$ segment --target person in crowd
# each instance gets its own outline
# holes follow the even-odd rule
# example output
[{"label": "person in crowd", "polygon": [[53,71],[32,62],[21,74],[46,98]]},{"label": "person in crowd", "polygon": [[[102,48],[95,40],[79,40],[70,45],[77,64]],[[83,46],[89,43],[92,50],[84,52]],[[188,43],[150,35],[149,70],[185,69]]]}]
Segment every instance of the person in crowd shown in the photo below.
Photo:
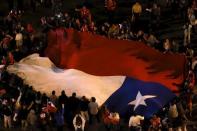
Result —
[{"label": "person in crowd", "polygon": [[6,57],[4,56],[2,56],[1,64],[4,65],[8,64],[7,63]]},{"label": "person in crowd", "polygon": [[65,27],[68,28],[70,28],[72,23],[71,21],[71,17],[66,11],[64,14],[64,22],[65,20],[64,24],[65,22]]},{"label": "person in crowd", "polygon": [[110,24],[107,22],[106,22],[102,25],[101,26],[99,32],[99,34],[103,36],[107,36],[108,35],[109,27],[110,29]]},{"label": "person in crowd", "polygon": [[19,94],[19,95],[15,103],[14,111],[13,116],[13,122],[15,123],[19,123],[20,121],[18,116],[19,114],[19,112],[21,108],[21,102],[22,92],[18,86]]},{"label": "person in crowd", "polygon": [[42,96],[40,92],[38,92],[36,93],[35,102],[34,100],[35,106],[34,104],[35,108],[35,112],[38,113],[40,113],[41,109],[41,105],[42,101],[41,102],[42,99],[41,98]]},{"label": "person in crowd", "polygon": [[161,131],[161,125],[162,127],[161,122],[161,121],[160,117],[159,117],[155,115],[153,115],[153,116],[150,120],[151,124],[149,130],[150,131]]},{"label": "person in crowd", "polygon": [[4,66],[5,68],[5,64],[0,64],[0,83],[2,80],[2,75],[5,70]]},{"label": "person in crowd", "polygon": [[36,126],[37,120],[38,119],[35,113],[35,110],[33,109],[32,108],[28,114],[27,119],[27,121],[29,126],[28,127],[29,130],[31,131],[35,131],[36,130]]},{"label": "person in crowd", "polygon": [[99,108],[97,101],[96,103],[96,98],[94,97],[92,97],[90,103],[88,104],[89,110],[90,119],[89,122],[91,125],[93,122],[93,118],[96,117],[97,121],[100,122],[99,117],[99,112],[98,114]]},{"label": "person in crowd", "polygon": [[195,33],[196,33],[196,22],[197,24],[196,19],[195,11],[192,7],[188,7],[187,14],[187,21],[192,27],[192,32]]},{"label": "person in crowd", "polygon": [[84,131],[85,129],[85,125],[86,121],[82,114],[81,113],[77,113],[74,118],[73,120],[73,124],[75,131]]},{"label": "person in crowd", "polygon": [[22,130],[26,130],[28,126],[27,118],[28,114],[28,110],[27,105],[23,104],[22,104],[21,108],[22,107],[19,111],[18,116],[21,121],[21,128]]},{"label": "person in crowd", "polygon": [[108,22],[114,22],[115,9],[117,8],[117,4],[116,0],[105,0],[105,6],[108,16]]},{"label": "person in crowd", "polygon": [[109,116],[110,116],[110,112],[106,105],[105,105],[101,107],[102,115],[102,120],[104,124],[106,129],[109,130],[110,130],[110,124],[111,122]]},{"label": "person in crowd", "polygon": [[55,105],[57,105],[58,98],[55,93],[56,93],[53,89],[51,96],[50,97],[50,101]]},{"label": "person in crowd", "polygon": [[130,131],[141,131],[141,127],[142,129],[141,125],[141,121],[145,120],[144,119],[144,117],[139,115],[134,114],[134,115],[130,117],[129,122],[129,127]]},{"label": "person in crowd", "polygon": [[73,26],[72,24],[73,28],[79,31],[81,30],[82,25],[79,19],[76,19],[73,24]]},{"label": "person in crowd", "polygon": [[89,118],[88,109],[89,100],[84,96],[82,96],[82,98],[80,100],[80,104],[81,114],[85,119],[86,123],[89,122]]},{"label": "person in crowd", "polygon": [[191,70],[190,69],[187,77],[186,80],[186,99],[188,110],[189,108],[189,114],[191,118],[192,110],[192,105],[193,107],[192,100],[193,94],[195,83],[195,76],[193,71]]},{"label": "person in crowd", "polygon": [[176,103],[176,100],[172,101],[172,103],[170,105],[168,113],[168,117],[170,122],[169,129],[169,130],[173,130],[180,129],[179,124],[179,120],[178,122],[179,118],[179,114]]},{"label": "person in crowd", "polygon": [[152,25],[152,29],[155,31],[159,28],[160,24],[161,10],[158,4],[157,3],[153,3],[153,5],[151,9],[151,20],[152,24],[150,25]]},{"label": "person in crowd", "polygon": [[14,64],[15,60],[14,61],[14,57],[12,53],[13,52],[8,52],[8,58],[9,64]]},{"label": "person in crowd", "polygon": [[108,34],[108,38],[116,38],[118,36],[119,32],[119,25],[117,24],[112,24],[112,25],[109,29]]},{"label": "person in crowd", "polygon": [[47,130],[48,120],[49,119],[48,114],[42,111],[41,113],[40,111],[39,118],[39,124],[41,131],[46,131]]},{"label": "person in crowd", "polygon": [[46,94],[47,93],[43,93],[41,99],[41,104],[42,106],[46,106],[48,104],[48,100],[49,100]]},{"label": "person in crowd", "polygon": [[86,23],[90,23],[92,20],[92,16],[90,10],[85,6],[84,6],[80,9],[75,9],[75,11],[80,11],[80,15],[83,22]]},{"label": "person in crowd", "polygon": [[186,112],[181,101],[183,100],[179,99],[180,100],[176,103],[178,112],[179,112],[179,118],[178,116],[179,122],[178,120],[179,125],[178,129],[181,129],[181,131],[187,131],[187,124],[188,118],[186,116]]},{"label": "person in crowd", "polygon": [[4,122],[4,128],[12,128],[12,122],[11,118],[12,112],[11,105],[10,107],[9,102],[6,98],[3,102],[3,107],[2,111]]},{"label": "person in crowd", "polygon": [[88,27],[88,25],[87,24],[83,24],[81,28],[81,32],[89,32]]},{"label": "person in crowd", "polygon": [[10,48],[10,43],[13,39],[13,37],[8,34],[7,35],[4,33],[3,32],[4,37],[0,43],[0,48],[4,49],[2,50],[6,52],[7,51],[8,51],[9,46]]},{"label": "person in crowd", "polygon": [[23,36],[21,32],[18,30],[20,29],[16,30],[16,34],[15,38],[17,50],[18,52],[20,50],[23,44]]},{"label": "person in crowd", "polygon": [[149,34],[148,35],[146,39],[147,45],[154,48],[154,47],[158,47],[159,42],[160,43],[158,39],[151,33]]},{"label": "person in crowd", "polygon": [[194,50],[190,47],[188,46],[186,49],[185,53],[187,58],[189,59],[187,60],[191,60],[194,56]]},{"label": "person in crowd", "polygon": [[136,21],[138,21],[139,18],[142,12],[142,8],[141,4],[137,1],[132,7],[132,14],[134,18],[132,18]]},{"label": "person in crowd", "polygon": [[67,102],[68,97],[65,93],[65,92],[66,91],[62,90],[61,94],[58,98],[58,103],[61,104],[65,104],[66,100]]},{"label": "person in crowd", "polygon": [[96,31],[97,29],[94,22],[92,20],[91,23],[89,25],[89,30],[92,34],[96,34]]},{"label": "person in crowd", "polygon": [[144,32],[141,30],[139,30],[136,35],[136,40],[140,42],[144,42]]},{"label": "person in crowd", "polygon": [[190,23],[186,23],[183,27],[184,31],[184,46],[188,46],[186,45],[190,44],[191,40],[191,33],[192,25]]},{"label": "person in crowd", "polygon": [[133,24],[133,31],[136,32],[138,31],[140,27],[139,28],[140,24],[140,16],[142,12],[142,6],[137,0],[136,2],[132,7],[132,16],[131,20]]},{"label": "person in crowd", "polygon": [[73,115],[73,118],[76,113],[79,107],[79,103],[80,105],[79,101],[80,102],[78,98],[77,97],[76,93],[75,92],[73,93],[72,94],[71,98],[70,96],[68,100],[69,102],[68,101],[70,109]]},{"label": "person in crowd", "polygon": [[111,112],[110,112],[109,116],[108,116],[110,120],[110,128],[113,130],[118,130],[120,127],[120,118],[119,113],[118,113],[114,111],[113,111]]},{"label": "person in crowd", "polygon": [[164,44],[163,42],[164,53],[167,53],[171,51],[171,44],[169,39],[167,39],[169,38],[165,39]]},{"label": "person in crowd", "polygon": [[58,107],[57,112],[55,114],[55,119],[57,127],[57,131],[63,131],[64,123],[64,104],[60,104]]},{"label": "person in crowd", "polygon": [[35,30],[32,25],[33,24],[29,23],[26,25],[26,31],[30,34],[34,33],[35,31]]}]

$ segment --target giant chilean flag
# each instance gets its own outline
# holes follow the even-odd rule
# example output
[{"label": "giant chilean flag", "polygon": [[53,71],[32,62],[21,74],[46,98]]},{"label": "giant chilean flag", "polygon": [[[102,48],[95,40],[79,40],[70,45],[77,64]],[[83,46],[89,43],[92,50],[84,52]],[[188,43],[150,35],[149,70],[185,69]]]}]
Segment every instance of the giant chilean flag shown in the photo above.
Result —
[{"label": "giant chilean flag", "polygon": [[178,92],[179,90],[178,85],[181,85],[184,79],[185,57],[179,54],[171,54],[173,53],[164,54],[147,46],[144,44],[139,42],[110,39],[97,35],[92,35],[88,33],[82,33],[75,31],[77,30],[58,28],[60,29],[52,30],[48,33],[48,46],[45,53],[56,65],[62,68],[77,69],[93,75],[102,76],[122,75],[128,77],[120,88],[114,92],[107,100],[106,103],[108,107],[113,109],[118,112],[125,113],[129,110],[130,106],[134,105],[133,111],[149,116],[165,105],[169,101],[175,96],[172,92]]},{"label": "giant chilean flag", "polygon": [[[64,89],[69,96],[74,92],[81,96],[96,97],[99,104],[106,104],[109,109],[116,111],[123,115],[129,114],[133,112],[149,117],[160,109],[175,97],[175,93],[178,94],[180,85],[182,84],[184,79],[185,59],[184,55],[169,53],[164,54],[156,50],[151,48],[140,42],[109,39],[102,36],[89,34],[89,33],[83,33],[70,29],[58,28],[48,32],[48,44],[45,52],[45,56],[51,58],[45,62],[37,62],[39,61],[43,61],[44,59],[38,56],[33,55],[8,68],[9,72],[17,73],[16,68],[20,72],[19,76],[23,77],[27,83],[33,86],[37,90],[48,93],[54,89],[59,93]],[[49,64],[50,60],[58,67],[54,67]],[[45,65],[40,63],[49,63]],[[37,81],[33,76],[36,76]]]}]

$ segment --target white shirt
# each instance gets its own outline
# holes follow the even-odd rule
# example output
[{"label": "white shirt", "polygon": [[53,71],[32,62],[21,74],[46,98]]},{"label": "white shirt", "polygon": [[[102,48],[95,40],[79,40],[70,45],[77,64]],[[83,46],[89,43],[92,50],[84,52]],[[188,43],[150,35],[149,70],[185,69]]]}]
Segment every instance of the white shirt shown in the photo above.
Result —
[{"label": "white shirt", "polygon": [[90,114],[95,115],[98,113],[98,104],[95,102],[90,102],[88,106],[89,106]]}]

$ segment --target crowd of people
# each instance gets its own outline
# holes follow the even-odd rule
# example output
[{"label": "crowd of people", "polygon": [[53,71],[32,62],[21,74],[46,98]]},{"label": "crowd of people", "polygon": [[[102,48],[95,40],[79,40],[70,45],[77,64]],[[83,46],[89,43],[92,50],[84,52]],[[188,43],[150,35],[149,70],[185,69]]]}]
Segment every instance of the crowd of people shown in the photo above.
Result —
[{"label": "crowd of people", "polygon": [[[115,12],[118,7],[117,0],[105,0],[104,6],[108,16],[108,21],[98,24],[90,10],[85,4],[80,8],[75,8],[72,14],[62,11],[61,5],[64,3],[60,0],[56,0],[52,1],[48,0],[41,1],[31,0],[32,9],[36,12],[36,5],[39,4],[45,6],[52,6],[53,8],[54,15],[50,16],[43,16],[40,20],[42,30],[36,30],[31,23],[32,22],[26,23],[22,19],[25,12],[23,2],[19,1],[18,5],[20,5],[16,10],[10,2],[9,4],[10,12],[4,19],[0,28],[0,57],[1,63],[0,74],[0,81],[1,85],[0,90],[0,114],[4,129],[5,128],[20,128],[23,130],[31,130],[33,131],[37,129],[48,130],[55,128],[60,131],[67,127],[73,130],[86,130],[90,126],[96,123],[101,123],[105,126],[106,130],[122,130],[122,123],[126,123],[128,129],[132,130],[148,130],[152,131],[159,130],[179,130],[186,131],[186,121],[192,117],[192,99],[194,95],[195,78],[197,78],[196,62],[197,60],[194,54],[194,50],[190,47],[191,41],[191,33],[195,33],[196,29],[196,22],[195,18],[197,14],[197,4],[195,0],[189,2],[185,0],[168,0],[166,6],[171,7],[175,19],[180,16],[184,21],[183,31],[184,37],[181,44],[174,40],[167,39],[163,40],[158,39],[157,30],[160,29],[160,23],[162,15],[162,9],[157,2],[150,3],[144,6],[138,1],[132,5],[131,12],[131,16],[121,22],[116,22]],[[101,35],[110,39],[133,40],[142,42],[149,46],[165,53],[170,52],[174,53],[183,52],[185,53],[188,59],[188,74],[184,84],[181,88],[181,95],[164,108],[157,114],[153,115],[151,119],[146,119],[138,114],[134,114],[125,120],[115,111],[109,111],[106,106],[99,107],[94,96],[90,100],[84,96],[80,98],[74,92],[69,98],[63,90],[61,96],[56,96],[55,91],[52,92],[50,96],[34,90],[29,85],[25,85],[24,81],[14,74],[9,74],[6,70],[7,66],[34,52],[42,53],[43,50],[46,45],[46,33],[49,29],[61,27],[60,26],[67,28],[73,28],[79,31],[92,33]],[[145,11],[150,19],[146,29],[142,24],[141,19],[142,15]],[[184,49],[181,50],[182,45]],[[178,7],[179,11],[176,10]]]}]

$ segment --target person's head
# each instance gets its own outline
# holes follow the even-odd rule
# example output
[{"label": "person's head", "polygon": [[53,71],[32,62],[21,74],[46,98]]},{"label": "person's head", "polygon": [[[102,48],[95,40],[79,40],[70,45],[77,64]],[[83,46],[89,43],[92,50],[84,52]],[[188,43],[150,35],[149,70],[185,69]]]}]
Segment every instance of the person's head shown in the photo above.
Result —
[{"label": "person's head", "polygon": [[42,93],[44,94],[41,96],[45,97],[46,95],[46,93]]},{"label": "person's head", "polygon": [[72,94],[72,97],[76,97],[76,93],[74,91]]},{"label": "person's head", "polygon": [[53,95],[55,95],[55,91],[53,89],[52,94]]},{"label": "person's head", "polygon": [[96,102],[96,98],[94,97],[92,97],[91,100],[92,102]]},{"label": "person's head", "polygon": [[86,100],[86,97],[84,96],[83,95],[81,99],[83,100]]},{"label": "person's head", "polygon": [[65,95],[65,91],[63,90],[62,89],[61,95]]}]

